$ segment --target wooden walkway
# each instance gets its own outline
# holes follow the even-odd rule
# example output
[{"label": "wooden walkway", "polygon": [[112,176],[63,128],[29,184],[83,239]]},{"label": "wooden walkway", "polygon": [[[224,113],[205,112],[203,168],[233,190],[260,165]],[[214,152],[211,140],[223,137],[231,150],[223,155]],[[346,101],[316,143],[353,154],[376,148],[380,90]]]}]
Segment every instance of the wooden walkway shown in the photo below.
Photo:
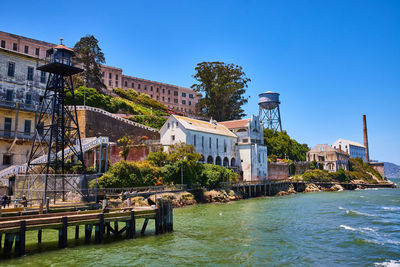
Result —
[{"label": "wooden walkway", "polygon": [[[132,239],[136,237],[136,219],[145,219],[140,231],[142,235],[145,233],[148,223],[151,219],[155,221],[155,235],[173,231],[173,208],[171,202],[163,199],[157,199],[157,207],[141,208],[136,208],[132,207],[128,208],[63,212],[40,214],[15,216],[9,217],[0,217],[0,246],[2,256],[10,256],[14,246],[14,256],[21,256],[25,254],[26,236],[26,231],[37,231],[37,242],[42,244],[42,231],[45,229],[53,229],[58,231],[58,244],[59,248],[66,248],[68,239],[67,232],[68,227],[75,227],[75,239],[79,239],[79,229],[81,225],[85,230],[85,241],[90,242],[94,229],[95,243],[99,244],[103,243],[105,234],[110,235],[121,236],[125,235],[125,238]],[[119,229],[121,223],[123,227]]]}]

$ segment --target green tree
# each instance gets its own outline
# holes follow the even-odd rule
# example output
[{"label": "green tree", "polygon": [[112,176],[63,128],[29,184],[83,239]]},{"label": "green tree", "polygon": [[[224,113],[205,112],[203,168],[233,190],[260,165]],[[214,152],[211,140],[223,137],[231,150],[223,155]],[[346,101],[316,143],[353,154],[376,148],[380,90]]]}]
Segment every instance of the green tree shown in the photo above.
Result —
[{"label": "green tree", "polygon": [[247,83],[251,81],[245,74],[240,66],[232,64],[226,64],[222,62],[203,62],[198,64],[195,69],[197,73],[193,77],[198,83],[191,86],[195,91],[202,94],[202,97],[196,105],[196,112],[200,115],[211,117],[219,121],[239,119],[246,115],[241,107],[248,102],[247,98],[244,95],[248,86]]},{"label": "green tree", "polygon": [[119,155],[124,158],[125,162],[127,158],[130,150],[130,145],[131,141],[127,136],[123,136],[123,137],[117,140],[117,141],[121,148]]},{"label": "green tree", "polygon": [[105,64],[105,59],[104,54],[98,44],[98,40],[92,35],[87,35],[83,37],[75,44],[74,49],[77,54],[77,58],[79,62],[83,63],[84,68],[84,72],[80,73],[80,77],[86,87],[92,87],[96,89],[101,89],[106,88],[102,81],[101,64]]},{"label": "green tree", "polygon": [[282,132],[274,131],[270,129],[264,129],[264,137],[265,143],[268,148],[268,156],[271,157],[285,158],[286,157],[293,161],[306,161],[306,153],[309,149],[307,144],[300,144],[295,140],[290,138],[290,136],[284,131]]}]

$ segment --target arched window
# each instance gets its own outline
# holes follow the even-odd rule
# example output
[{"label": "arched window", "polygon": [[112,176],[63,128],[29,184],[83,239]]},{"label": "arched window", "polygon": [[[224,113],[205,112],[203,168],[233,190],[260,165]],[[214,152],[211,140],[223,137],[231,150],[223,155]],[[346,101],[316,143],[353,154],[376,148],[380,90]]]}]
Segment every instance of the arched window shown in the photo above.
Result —
[{"label": "arched window", "polygon": [[216,165],[221,165],[221,158],[218,156],[217,155],[215,162]]},{"label": "arched window", "polygon": [[232,158],[231,160],[231,164],[229,165],[233,166],[231,167],[236,166],[236,162],[235,158]]},{"label": "arched window", "polygon": [[227,152],[227,149],[226,140],[224,140],[224,152]]},{"label": "arched window", "polygon": [[208,164],[213,164],[214,162],[213,161],[213,157],[212,156],[208,156],[207,161]]},{"label": "arched window", "polygon": [[223,161],[223,166],[225,167],[229,167],[229,160],[226,156]]}]

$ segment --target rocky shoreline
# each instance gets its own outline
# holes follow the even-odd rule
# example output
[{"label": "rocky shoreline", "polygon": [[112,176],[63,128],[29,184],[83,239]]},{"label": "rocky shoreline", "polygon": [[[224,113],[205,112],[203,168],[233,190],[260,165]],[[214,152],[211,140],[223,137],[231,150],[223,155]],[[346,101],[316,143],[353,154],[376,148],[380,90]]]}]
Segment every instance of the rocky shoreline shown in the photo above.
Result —
[{"label": "rocky shoreline", "polygon": [[[161,197],[172,201],[174,208],[182,207],[199,204],[210,203],[225,203],[243,199],[247,197],[240,192],[235,192],[229,189],[215,189],[211,190],[199,189],[188,190],[188,191],[173,193],[165,193],[153,194],[146,198],[142,196],[131,197],[130,201],[126,200],[123,201],[119,199],[111,200],[109,202],[110,207],[126,207],[130,205],[139,207],[144,206],[150,206],[155,204],[155,198]],[[302,191],[297,191],[292,183],[283,190],[280,190],[271,196],[284,196],[298,193],[321,192],[321,191],[330,192],[346,190],[341,184],[334,184],[330,186],[319,185],[316,183],[307,183]],[[357,185],[356,189],[365,189],[366,187],[362,185]],[[265,197],[264,195],[260,195],[252,197]]]}]

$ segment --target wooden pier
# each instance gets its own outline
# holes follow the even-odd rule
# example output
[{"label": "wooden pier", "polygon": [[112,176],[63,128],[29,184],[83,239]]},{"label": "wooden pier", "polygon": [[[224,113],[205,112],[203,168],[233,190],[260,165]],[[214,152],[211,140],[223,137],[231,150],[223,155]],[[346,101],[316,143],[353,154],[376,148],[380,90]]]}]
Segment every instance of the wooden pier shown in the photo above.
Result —
[{"label": "wooden pier", "polygon": [[[39,214],[14,216],[8,217],[0,217],[0,249],[2,256],[7,257],[11,255],[14,247],[14,256],[21,256],[25,254],[26,240],[26,233],[29,231],[37,231],[37,240],[38,244],[42,243],[42,231],[45,229],[52,229],[58,232],[58,248],[64,248],[68,246],[68,227],[75,227],[75,239],[79,239],[79,228],[82,226],[85,230],[84,238],[86,242],[90,242],[93,231],[95,243],[100,244],[104,242],[104,235],[124,236],[128,239],[134,239],[137,235],[136,227],[137,223],[137,219],[144,219],[144,222],[140,230],[140,234],[144,236],[149,220],[155,220],[155,235],[173,231],[173,208],[171,202],[163,199],[158,199],[156,207],[140,208],[132,207],[111,209],[76,211]],[[118,228],[120,223],[123,228]]]}]

